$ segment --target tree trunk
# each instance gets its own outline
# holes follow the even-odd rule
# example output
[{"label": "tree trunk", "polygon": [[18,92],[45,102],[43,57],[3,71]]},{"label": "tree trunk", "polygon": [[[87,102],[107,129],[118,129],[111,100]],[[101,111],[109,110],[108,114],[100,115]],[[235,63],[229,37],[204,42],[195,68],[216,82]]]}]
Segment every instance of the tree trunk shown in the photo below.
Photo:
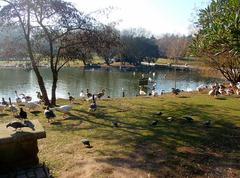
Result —
[{"label": "tree trunk", "polygon": [[58,76],[58,72],[56,71],[52,71],[53,77],[52,90],[52,94],[51,105],[54,106],[56,105],[56,92],[57,86]]}]

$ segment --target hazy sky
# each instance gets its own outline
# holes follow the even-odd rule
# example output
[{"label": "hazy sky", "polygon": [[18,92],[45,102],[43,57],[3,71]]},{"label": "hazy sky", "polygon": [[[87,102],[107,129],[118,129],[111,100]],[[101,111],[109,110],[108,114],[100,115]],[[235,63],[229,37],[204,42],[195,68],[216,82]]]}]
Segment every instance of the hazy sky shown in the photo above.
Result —
[{"label": "hazy sky", "polygon": [[160,35],[164,33],[169,33],[188,34],[191,30],[191,25],[195,14],[196,16],[196,10],[200,8],[205,8],[210,0],[67,0],[72,2],[80,10],[88,13],[95,11],[99,9],[106,8],[111,6],[115,8],[111,13],[108,18],[104,16],[103,22],[118,21],[120,22],[117,28],[120,29],[135,28],[142,27],[156,35]]}]

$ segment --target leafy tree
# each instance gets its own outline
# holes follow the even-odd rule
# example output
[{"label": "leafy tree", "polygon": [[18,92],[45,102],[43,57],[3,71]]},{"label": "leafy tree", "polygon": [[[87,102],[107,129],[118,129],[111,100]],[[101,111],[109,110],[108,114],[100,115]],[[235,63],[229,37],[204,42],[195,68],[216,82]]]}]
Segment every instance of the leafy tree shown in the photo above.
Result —
[{"label": "leafy tree", "polygon": [[198,32],[194,36],[193,42],[191,46],[191,49],[194,54],[200,57],[204,57],[205,61],[211,67],[216,69],[221,72],[224,77],[229,81],[234,84],[240,81],[240,16],[240,0],[212,0],[210,4],[207,8],[200,10],[196,24]]},{"label": "leafy tree", "polygon": [[[147,62],[153,61],[159,56],[159,52],[158,47],[156,44],[155,38],[153,37],[148,37],[142,36],[143,33],[134,33],[135,32],[131,30],[129,31],[124,31],[122,35],[121,34],[122,49],[121,54],[124,61],[134,65],[138,65],[143,61],[149,61]],[[140,34],[140,36],[137,35]]]},{"label": "leafy tree", "polygon": [[98,41],[98,26],[103,26],[94,19],[87,16],[77,10],[71,3],[60,0],[2,0],[8,4],[4,6],[0,9],[0,21],[2,26],[8,26],[13,24],[17,24],[21,27],[26,41],[27,51],[32,64],[33,69],[37,77],[38,83],[43,96],[44,101],[46,105],[50,104],[46,88],[41,74],[38,69],[37,64],[41,58],[48,59],[53,79],[51,95],[52,95],[51,102],[52,106],[56,104],[56,91],[59,71],[71,60],[78,54],[76,50],[71,54],[75,50],[69,50],[80,46],[80,53],[85,55],[89,44],[94,44],[94,42]]}]

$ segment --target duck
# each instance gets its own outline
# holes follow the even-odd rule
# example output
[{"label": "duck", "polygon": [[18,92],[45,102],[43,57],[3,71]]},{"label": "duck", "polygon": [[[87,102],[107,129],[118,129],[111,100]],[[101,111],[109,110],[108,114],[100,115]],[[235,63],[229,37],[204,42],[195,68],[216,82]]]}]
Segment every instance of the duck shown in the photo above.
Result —
[{"label": "duck", "polygon": [[80,95],[80,99],[84,99],[86,96],[84,92],[82,91],[84,90],[81,90]]},{"label": "duck", "polygon": [[63,115],[64,119],[66,115],[72,110],[72,106],[70,105],[63,105],[63,106],[52,108],[51,110],[55,109],[56,110],[65,113]]},{"label": "duck", "polygon": [[88,148],[91,148],[90,141],[87,139],[85,138],[80,141],[84,144],[82,145],[84,145]]},{"label": "duck", "polygon": [[14,121],[9,123],[6,125],[6,128],[11,127],[15,129],[15,131],[18,129],[22,130],[21,129],[21,128],[26,127],[32,128],[30,129],[34,130],[33,127],[29,127],[30,126],[26,124],[19,121]]},{"label": "duck", "polygon": [[153,120],[151,124],[151,126],[155,126],[160,122],[157,120]]},{"label": "duck", "polygon": [[19,94],[22,95],[22,99],[23,99],[28,102],[29,102],[33,99],[32,98],[31,96],[26,96],[26,95],[22,93],[23,94]]},{"label": "duck", "polygon": [[94,99],[93,102],[90,104],[89,111],[96,111],[97,107],[96,101]]},{"label": "duck", "polygon": [[70,105],[71,104],[74,102],[75,98],[72,96],[71,95],[69,91],[68,93]]},{"label": "duck", "polygon": [[145,90],[144,92],[141,86],[140,88],[139,95],[141,96],[145,96],[146,94]]},{"label": "duck", "polygon": [[19,118],[22,119],[27,119],[27,112],[24,111],[23,108],[20,108]]},{"label": "duck", "polygon": [[49,123],[50,119],[52,119],[56,117],[56,116],[53,111],[49,109],[49,105],[44,111],[44,114],[45,116],[48,120]]},{"label": "duck", "polygon": [[16,99],[16,103],[21,103],[22,101],[22,100],[18,95],[17,91],[15,89]]},{"label": "duck", "polygon": [[208,128],[209,127],[211,126],[211,120],[208,120],[203,122],[203,126]]},{"label": "duck", "polygon": [[9,96],[9,107],[10,111],[14,114],[13,115],[17,116],[16,115],[18,111],[17,107],[16,106],[12,104],[11,99]]},{"label": "duck", "polygon": [[181,91],[181,90],[176,88],[172,88],[172,92],[174,95],[178,95]]},{"label": "duck", "polygon": [[96,94],[97,98],[99,99],[104,96],[105,92],[105,89],[102,90],[102,91]]}]

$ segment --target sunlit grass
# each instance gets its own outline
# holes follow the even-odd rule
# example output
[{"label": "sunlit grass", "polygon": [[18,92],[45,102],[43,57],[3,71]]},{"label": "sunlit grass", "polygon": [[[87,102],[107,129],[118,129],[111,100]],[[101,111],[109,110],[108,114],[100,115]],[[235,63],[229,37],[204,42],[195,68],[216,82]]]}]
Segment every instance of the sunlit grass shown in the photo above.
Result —
[{"label": "sunlit grass", "polygon": [[[137,97],[97,100],[98,108],[96,112],[88,112],[89,102],[77,100],[74,105],[73,109],[69,118],[64,120],[61,113],[57,112],[57,117],[54,124],[48,124],[42,112],[35,116],[29,112],[29,119],[38,119],[43,125],[47,133],[47,138],[43,139],[39,141],[39,156],[41,161],[45,161],[55,176],[66,177],[146,177],[150,175],[153,177],[209,177],[219,177],[219,174],[228,178],[231,173],[239,177],[240,175],[239,169],[240,153],[239,137],[240,131],[240,121],[239,98],[235,96],[223,96],[216,98],[208,96],[204,94],[190,93],[183,93],[178,96],[167,94],[160,97]],[[91,142],[93,148],[89,149],[84,147],[81,142],[81,138],[88,138]],[[7,112],[1,116],[1,122],[8,122],[12,116]],[[205,128],[202,122],[207,120],[211,120],[213,124],[211,128]],[[194,122],[188,122],[183,119],[182,116],[192,116]],[[155,128],[149,124],[155,119],[159,120],[159,124]],[[112,121],[118,121],[120,125],[118,128],[112,126]],[[173,122],[166,121],[169,116],[176,118]],[[59,104],[67,104],[67,100],[59,100]],[[162,116],[155,115],[159,111],[163,112]]]}]

